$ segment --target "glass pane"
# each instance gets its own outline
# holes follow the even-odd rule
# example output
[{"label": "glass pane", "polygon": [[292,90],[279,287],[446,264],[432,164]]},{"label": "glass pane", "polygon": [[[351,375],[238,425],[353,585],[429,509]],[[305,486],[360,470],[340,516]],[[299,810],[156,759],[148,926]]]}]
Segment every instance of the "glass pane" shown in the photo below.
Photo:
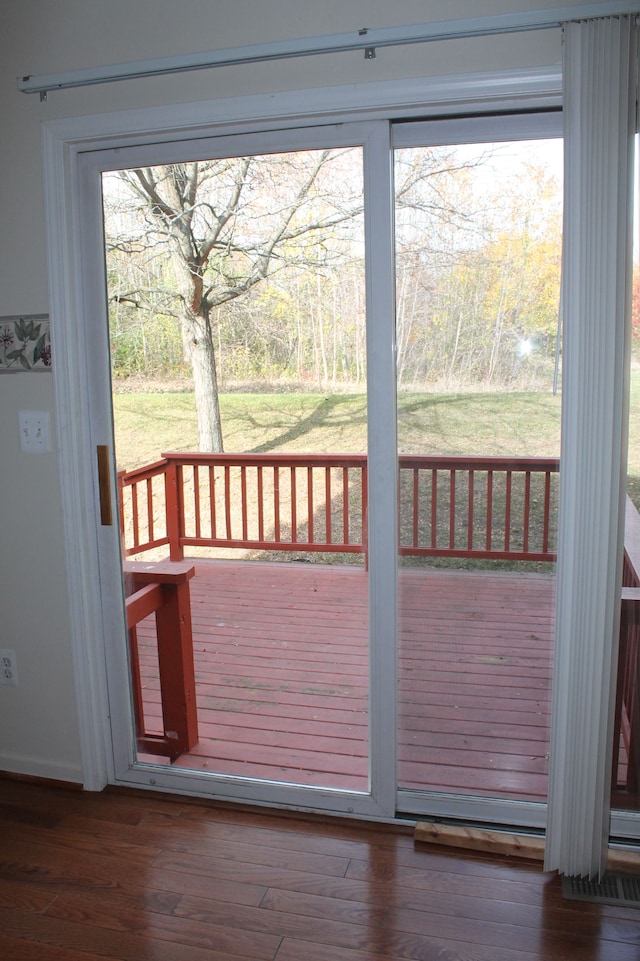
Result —
[{"label": "glass pane", "polygon": [[365,561],[366,381],[362,148],[344,148],[246,156],[109,172],[103,178],[116,451],[121,480],[123,548],[132,593],[139,597],[140,577],[135,561],[151,565],[170,557],[174,567],[183,557],[195,566],[195,577],[189,581],[198,736],[178,751],[170,718],[175,708],[162,657],[177,644],[175,624],[163,644],[151,615],[138,623],[130,639],[133,699],[136,707],[138,758],[203,772],[302,785],[368,792],[368,581]]},{"label": "glass pane", "polygon": [[555,140],[397,149],[395,153],[400,564],[399,786],[403,792],[434,792],[482,798],[546,801],[554,615],[556,526],[560,429],[560,340],[558,327],[561,243],[561,143]]}]

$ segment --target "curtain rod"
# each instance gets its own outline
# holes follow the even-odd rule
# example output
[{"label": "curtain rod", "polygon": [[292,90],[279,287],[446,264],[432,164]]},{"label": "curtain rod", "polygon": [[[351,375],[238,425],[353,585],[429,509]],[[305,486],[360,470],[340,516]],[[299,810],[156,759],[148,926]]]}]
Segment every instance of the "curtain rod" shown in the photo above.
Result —
[{"label": "curtain rod", "polygon": [[459,39],[556,28],[569,21],[640,13],[640,0],[603,0],[593,3],[584,3],[540,10],[377,29],[363,28],[355,32],[271,42],[193,54],[170,56],[105,66],[76,69],[65,72],[45,75],[28,75],[17,78],[17,89],[26,94],[39,93],[43,101],[49,91],[225,66],[272,61],[343,52],[364,50],[365,59],[374,59],[376,48],[407,45],[450,39]]}]

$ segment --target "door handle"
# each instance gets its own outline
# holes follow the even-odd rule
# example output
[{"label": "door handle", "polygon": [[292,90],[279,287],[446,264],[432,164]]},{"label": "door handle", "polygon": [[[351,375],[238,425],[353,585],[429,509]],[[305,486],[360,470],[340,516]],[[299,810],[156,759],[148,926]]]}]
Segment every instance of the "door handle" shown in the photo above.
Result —
[{"label": "door handle", "polygon": [[100,513],[100,517],[102,526],[111,526],[113,522],[111,496],[111,481],[109,457],[109,449],[107,445],[97,445],[96,450],[97,455]]}]

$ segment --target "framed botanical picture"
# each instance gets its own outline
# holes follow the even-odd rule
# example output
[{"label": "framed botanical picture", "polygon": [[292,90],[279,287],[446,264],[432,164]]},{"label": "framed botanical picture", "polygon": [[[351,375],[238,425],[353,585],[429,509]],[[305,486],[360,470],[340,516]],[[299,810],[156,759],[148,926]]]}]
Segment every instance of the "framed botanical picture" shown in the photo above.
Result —
[{"label": "framed botanical picture", "polygon": [[51,351],[48,315],[0,316],[0,373],[51,370]]}]

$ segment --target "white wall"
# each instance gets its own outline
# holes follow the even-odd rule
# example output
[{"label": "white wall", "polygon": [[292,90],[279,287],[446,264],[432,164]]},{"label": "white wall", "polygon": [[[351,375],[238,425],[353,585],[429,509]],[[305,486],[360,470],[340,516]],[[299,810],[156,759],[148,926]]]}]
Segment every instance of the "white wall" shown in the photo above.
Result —
[{"label": "white wall", "polygon": [[[129,108],[322,86],[554,64],[560,60],[560,35],[555,31],[382,50],[372,62],[359,53],[213,70],[50,93],[46,103],[16,91],[16,77],[167,55],[330,33],[476,15],[555,6],[553,2],[486,0],[481,5],[459,0],[349,0],[180,0],[4,0],[0,14],[0,208],[3,228],[0,238],[0,316],[48,312],[40,134],[41,121]],[[16,649],[20,681],[19,688],[0,686],[0,769],[77,781],[82,780],[69,639],[68,586],[64,574],[60,489],[55,452],[42,455],[20,454],[16,418],[22,408],[54,411],[52,376],[46,373],[0,374],[0,646]]]}]

